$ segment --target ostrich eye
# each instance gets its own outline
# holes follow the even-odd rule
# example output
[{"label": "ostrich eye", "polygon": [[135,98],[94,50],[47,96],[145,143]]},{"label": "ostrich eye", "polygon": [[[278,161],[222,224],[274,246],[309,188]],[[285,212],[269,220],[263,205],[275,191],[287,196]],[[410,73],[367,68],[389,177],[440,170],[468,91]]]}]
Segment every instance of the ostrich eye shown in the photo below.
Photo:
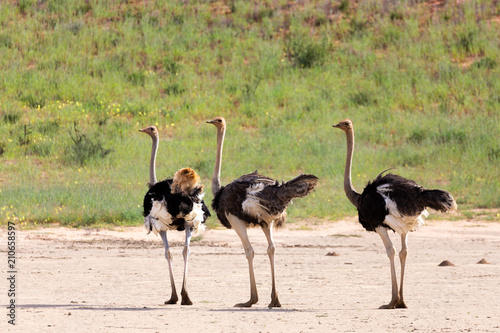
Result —
[{"label": "ostrich eye", "polygon": [[221,122],[220,118],[218,121],[219,122]]}]

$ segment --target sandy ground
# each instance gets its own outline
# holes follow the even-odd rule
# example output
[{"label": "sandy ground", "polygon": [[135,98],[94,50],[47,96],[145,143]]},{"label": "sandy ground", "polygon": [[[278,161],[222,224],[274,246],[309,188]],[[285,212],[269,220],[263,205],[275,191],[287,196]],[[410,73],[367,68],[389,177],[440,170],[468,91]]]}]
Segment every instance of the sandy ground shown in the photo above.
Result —
[{"label": "sandy ground", "polygon": [[[409,253],[405,283],[405,299],[409,309],[379,310],[379,306],[390,301],[390,273],[388,259],[379,236],[366,231],[354,219],[317,225],[291,224],[275,233],[277,286],[282,307],[269,309],[271,283],[265,236],[258,228],[250,230],[249,235],[256,253],[254,262],[260,301],[250,309],[233,308],[234,303],[247,301],[249,296],[248,265],[240,242],[233,230],[208,230],[202,239],[192,242],[188,283],[188,290],[194,306],[162,305],[170,294],[167,265],[160,237],[146,234],[142,228],[118,228],[114,230],[81,230],[62,228],[47,228],[17,232],[16,327],[7,324],[7,277],[6,229],[0,230],[1,308],[0,331],[25,332],[500,332],[500,224],[469,221],[442,222],[433,220],[409,237]],[[183,232],[169,232],[174,258],[174,271],[178,291],[182,282],[182,254]],[[454,267],[438,267],[444,259],[455,263]],[[393,240],[399,252],[399,237],[394,234]],[[476,264],[484,258],[491,264]],[[330,252],[336,252],[339,256],[326,256]]]}]

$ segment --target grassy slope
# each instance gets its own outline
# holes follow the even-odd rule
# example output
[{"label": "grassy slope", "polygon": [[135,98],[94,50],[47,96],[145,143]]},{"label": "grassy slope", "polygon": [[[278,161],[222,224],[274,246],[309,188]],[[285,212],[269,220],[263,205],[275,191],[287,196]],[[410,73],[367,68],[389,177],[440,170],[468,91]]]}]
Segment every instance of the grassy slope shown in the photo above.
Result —
[{"label": "grassy slope", "polygon": [[[23,223],[60,222],[70,225],[97,223],[141,223],[141,204],[148,178],[150,139],[136,130],[155,123],[162,133],[157,168],[160,177],[169,177],[180,167],[191,166],[199,172],[208,188],[206,200],[212,202],[209,187],[215,156],[215,129],[204,121],[221,114],[228,122],[222,172],[223,184],[254,169],[283,181],[301,172],[313,173],[322,179],[317,191],[306,199],[296,200],[289,210],[290,218],[337,218],[356,213],[343,194],[342,181],[345,152],[345,136],[330,126],[347,116],[355,122],[356,146],[353,169],[354,185],[359,190],[382,170],[395,166],[396,172],[431,188],[438,187],[452,191],[462,210],[500,207],[499,175],[500,138],[499,6],[486,1],[441,4],[437,2],[323,1],[190,1],[188,5],[181,2],[131,1],[40,1],[20,0],[0,5],[0,222],[17,219]],[[497,210],[489,216],[498,219]]]}]

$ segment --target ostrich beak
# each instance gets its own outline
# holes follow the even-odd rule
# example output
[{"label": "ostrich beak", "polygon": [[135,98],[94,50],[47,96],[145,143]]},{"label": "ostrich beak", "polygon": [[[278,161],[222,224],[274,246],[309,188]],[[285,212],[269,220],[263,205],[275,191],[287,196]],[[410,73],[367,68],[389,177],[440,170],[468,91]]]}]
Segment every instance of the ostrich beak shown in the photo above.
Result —
[{"label": "ostrich beak", "polygon": [[339,127],[340,126],[340,122],[339,124],[333,125],[331,126],[334,127]]},{"label": "ostrich beak", "polygon": [[214,121],[213,120],[210,120],[206,121],[206,123],[213,124]]}]

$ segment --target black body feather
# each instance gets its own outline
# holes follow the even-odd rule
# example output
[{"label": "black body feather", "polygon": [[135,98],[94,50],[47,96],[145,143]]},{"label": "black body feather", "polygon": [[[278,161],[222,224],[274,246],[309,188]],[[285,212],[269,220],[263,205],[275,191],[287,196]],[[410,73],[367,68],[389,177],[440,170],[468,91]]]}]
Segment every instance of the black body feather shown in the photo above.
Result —
[{"label": "black body feather", "polygon": [[226,216],[226,213],[231,214],[250,224],[262,225],[268,221],[263,221],[257,217],[249,214],[243,210],[243,203],[249,196],[247,190],[253,186],[259,184],[263,184],[264,188],[253,195],[271,216],[279,216],[275,221],[275,226],[280,227],[286,220],[286,215],[285,210],[293,198],[303,197],[309,194],[318,183],[318,177],[311,175],[301,175],[284,184],[265,176],[259,175],[256,170],[255,172],[242,176],[226,186],[221,188],[216,194],[212,203],[212,207],[215,211],[220,221],[226,228],[231,229],[231,226]]},{"label": "black body feather", "polygon": [[388,185],[389,189],[383,193],[394,202],[399,212],[403,216],[417,216],[422,213],[424,209],[429,208],[442,211],[448,211],[456,206],[454,199],[449,192],[441,190],[427,190],[412,180],[404,178],[398,175],[390,174],[383,176],[380,174],[375,180],[367,184],[361,196],[358,211],[359,221],[367,231],[374,231],[379,225],[392,230],[384,221],[389,212],[386,206],[385,200],[377,188],[383,185]]},{"label": "black body feather", "polygon": [[[178,216],[179,214],[186,215],[193,209],[193,203],[200,203],[198,196],[202,190],[201,187],[196,189],[187,196],[181,193],[171,193],[171,189],[172,179],[166,179],[155,184],[150,187],[144,198],[143,205],[143,216],[148,216],[150,213],[153,206],[153,201],[160,201],[164,200],[166,202],[167,210],[171,216]],[[173,220],[172,225],[177,226],[177,230],[181,231],[185,229],[184,225],[186,221],[182,218]],[[204,213],[204,219],[202,223],[206,222],[207,218],[211,216],[210,211],[202,199],[201,201],[202,205],[202,209]]]}]

